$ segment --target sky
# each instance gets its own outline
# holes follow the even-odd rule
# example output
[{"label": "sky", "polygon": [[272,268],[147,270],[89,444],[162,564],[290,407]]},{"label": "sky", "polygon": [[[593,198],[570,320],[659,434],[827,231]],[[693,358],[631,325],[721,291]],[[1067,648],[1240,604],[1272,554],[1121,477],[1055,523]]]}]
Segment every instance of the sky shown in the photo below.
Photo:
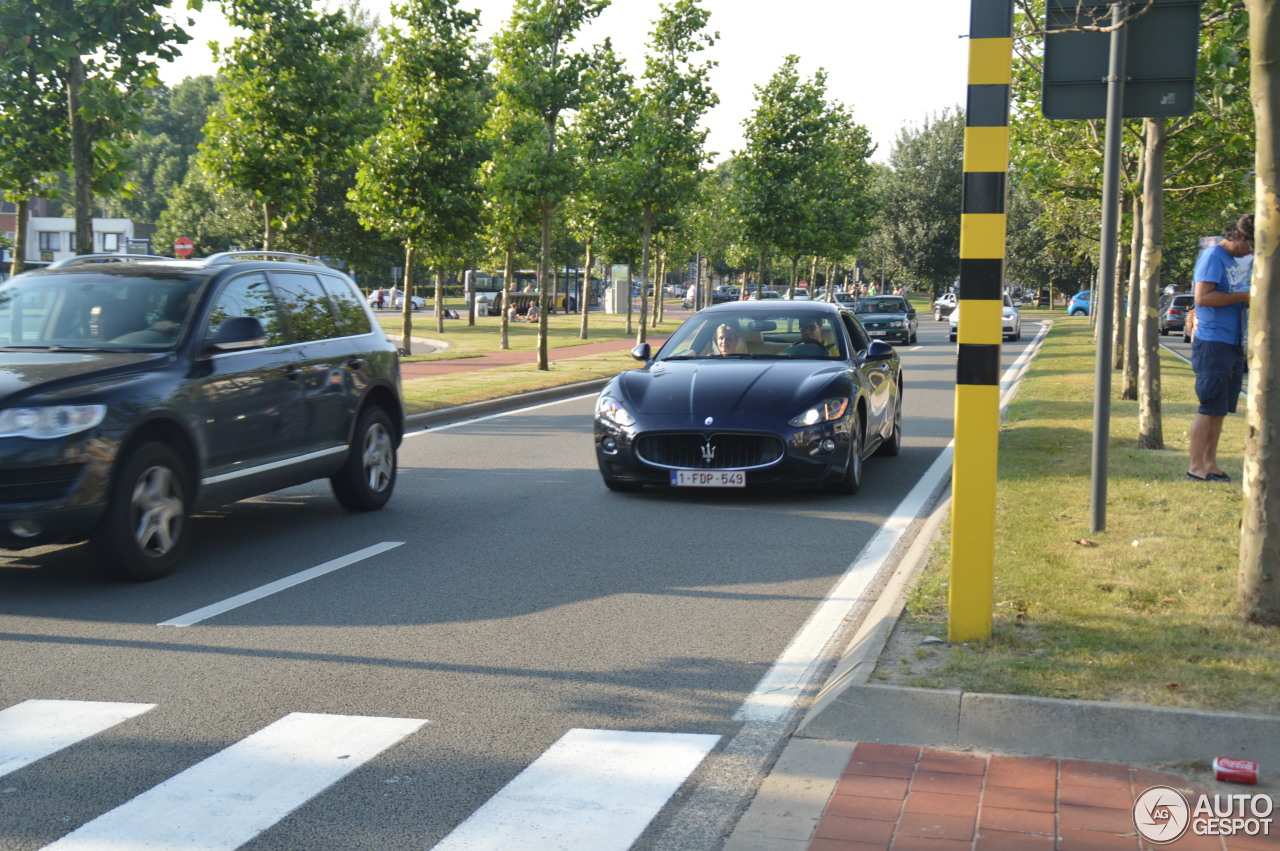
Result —
[{"label": "sky", "polygon": [[[969,1],[957,0],[703,0],[701,5],[711,13],[708,29],[720,33],[719,41],[702,55],[717,62],[710,81],[721,102],[704,119],[712,161],[718,163],[743,147],[742,123],[755,109],[756,87],[764,85],[790,53],[801,57],[800,72],[807,79],[822,67],[828,75],[828,99],[850,106],[855,120],[867,127],[878,148],[872,159],[883,162],[903,126],[916,126],[945,109],[964,106],[967,78]],[[608,37],[637,78],[643,71],[645,45],[660,8],[660,0],[613,0],[612,5],[580,32],[575,44],[583,49]],[[179,60],[161,67],[161,78],[171,86],[189,76],[216,73],[207,42],[229,45],[236,34],[222,16],[217,0],[207,0],[189,31],[194,37]],[[512,0],[461,0],[460,7],[480,10],[480,37],[487,38],[500,30],[511,16]],[[362,6],[379,18],[381,25],[391,24],[390,0],[362,0]],[[173,9],[184,9],[183,0],[175,0]],[[184,25],[188,13],[173,16]]]}]

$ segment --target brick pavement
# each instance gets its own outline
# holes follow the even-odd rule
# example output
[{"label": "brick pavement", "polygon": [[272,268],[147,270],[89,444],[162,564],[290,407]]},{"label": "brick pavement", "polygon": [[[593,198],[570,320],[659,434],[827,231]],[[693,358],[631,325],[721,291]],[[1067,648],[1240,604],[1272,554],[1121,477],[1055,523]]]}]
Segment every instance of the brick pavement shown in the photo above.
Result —
[{"label": "brick pavement", "polygon": [[[1157,846],[1140,838],[1131,819],[1134,801],[1149,786],[1164,785],[1183,790],[1194,788],[1184,777],[1125,765],[1083,760],[972,754],[928,748],[858,743],[826,806],[808,847],[809,851],[1143,851],[1160,847],[1177,851],[1280,851],[1280,837],[1202,837],[1187,833],[1173,843]],[[1252,793],[1252,787],[1240,786],[1219,794]],[[1280,831],[1280,807],[1272,824]]]}]

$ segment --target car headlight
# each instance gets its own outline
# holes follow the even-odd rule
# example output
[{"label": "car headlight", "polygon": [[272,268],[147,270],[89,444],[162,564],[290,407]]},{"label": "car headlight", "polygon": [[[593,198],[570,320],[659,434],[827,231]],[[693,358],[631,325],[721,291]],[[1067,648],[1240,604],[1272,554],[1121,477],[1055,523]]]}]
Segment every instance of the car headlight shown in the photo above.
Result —
[{"label": "car headlight", "polygon": [[905,326],[905,322],[900,320],[895,321],[888,322],[888,327],[893,328],[901,328]]},{"label": "car headlight", "polygon": [[596,414],[600,418],[624,427],[633,425],[636,421],[627,409],[611,397],[602,395],[597,401]]},{"label": "car headlight", "polygon": [[62,405],[36,408],[13,408],[0,411],[0,437],[23,437],[37,439],[53,439],[67,436],[96,427],[104,420],[107,409],[105,405]]},{"label": "car headlight", "polygon": [[824,400],[788,421],[788,424],[794,427],[805,427],[838,420],[843,417],[848,408],[850,401],[848,397],[837,397]]}]

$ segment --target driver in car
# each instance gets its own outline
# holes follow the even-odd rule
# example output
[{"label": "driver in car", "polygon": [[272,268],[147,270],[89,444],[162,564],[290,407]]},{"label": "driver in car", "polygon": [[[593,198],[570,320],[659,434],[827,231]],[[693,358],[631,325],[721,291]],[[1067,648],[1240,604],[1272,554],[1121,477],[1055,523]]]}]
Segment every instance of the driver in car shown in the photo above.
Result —
[{"label": "driver in car", "polygon": [[779,353],[784,356],[807,357],[828,357],[833,353],[824,340],[822,331],[823,321],[817,317],[805,317],[800,320],[800,339],[796,342],[785,348]]}]

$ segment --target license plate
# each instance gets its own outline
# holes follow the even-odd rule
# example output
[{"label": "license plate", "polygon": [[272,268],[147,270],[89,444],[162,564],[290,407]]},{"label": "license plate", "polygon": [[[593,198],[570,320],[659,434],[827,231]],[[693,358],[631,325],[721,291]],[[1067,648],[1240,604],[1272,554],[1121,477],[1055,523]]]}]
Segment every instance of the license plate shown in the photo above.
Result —
[{"label": "license plate", "polygon": [[684,487],[745,487],[745,471],[711,471],[689,470],[674,470],[669,473],[671,486]]},{"label": "license plate", "polygon": [[886,336],[887,332],[883,331],[870,331],[869,335],[873,337],[882,337]]}]

